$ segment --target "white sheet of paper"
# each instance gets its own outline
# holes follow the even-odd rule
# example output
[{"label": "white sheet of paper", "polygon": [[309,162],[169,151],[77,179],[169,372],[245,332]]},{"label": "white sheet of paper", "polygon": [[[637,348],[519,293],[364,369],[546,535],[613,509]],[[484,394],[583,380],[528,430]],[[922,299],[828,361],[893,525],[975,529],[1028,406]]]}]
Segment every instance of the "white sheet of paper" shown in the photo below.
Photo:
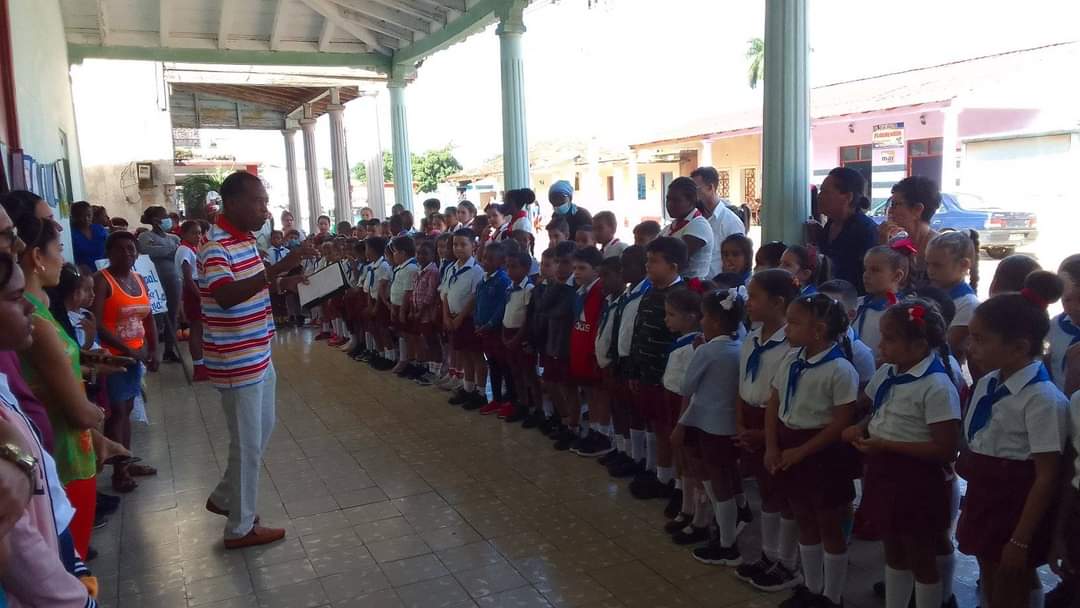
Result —
[{"label": "white sheet of paper", "polygon": [[340,263],[325,267],[308,276],[308,284],[300,283],[298,287],[298,293],[301,306],[305,306],[314,301],[324,297],[346,286],[343,270]]}]

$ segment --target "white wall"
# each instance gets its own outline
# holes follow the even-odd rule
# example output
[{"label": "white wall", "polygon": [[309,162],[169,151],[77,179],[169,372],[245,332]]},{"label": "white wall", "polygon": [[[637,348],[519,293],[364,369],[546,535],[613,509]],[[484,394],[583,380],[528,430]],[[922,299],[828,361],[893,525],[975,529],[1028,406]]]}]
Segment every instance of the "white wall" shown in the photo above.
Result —
[{"label": "white wall", "polygon": [[[85,192],[77,132],[68,72],[68,60],[59,0],[17,0],[9,4],[16,102],[20,137],[22,148],[37,161],[44,163],[54,162],[63,156],[60,131],[66,133],[74,201],[82,198]],[[65,250],[70,253],[70,232],[64,229]],[[67,220],[57,210],[56,219],[66,226]]]}]

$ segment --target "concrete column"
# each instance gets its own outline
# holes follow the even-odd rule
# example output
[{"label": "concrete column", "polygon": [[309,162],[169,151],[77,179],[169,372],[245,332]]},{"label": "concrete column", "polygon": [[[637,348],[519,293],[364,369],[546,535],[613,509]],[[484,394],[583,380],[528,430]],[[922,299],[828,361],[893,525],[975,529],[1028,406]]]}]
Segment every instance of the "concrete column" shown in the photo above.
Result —
[{"label": "concrete column", "polygon": [[497,11],[500,19],[496,32],[500,39],[500,50],[504,186],[507,190],[530,187],[530,183],[524,84],[524,66],[522,44],[522,35],[526,30],[523,20],[524,1],[513,0]]},{"label": "concrete column", "polygon": [[320,200],[318,166],[316,154],[315,131],[316,120],[310,117],[310,108],[306,108],[305,117],[299,121],[302,129],[305,155],[306,181],[308,196],[308,211],[309,215],[308,228],[309,234],[317,234],[317,217],[322,214]]},{"label": "concrete column", "polygon": [[302,216],[300,211],[295,144],[296,128],[289,128],[282,131],[285,146],[286,162],[286,173],[288,189],[288,208],[295,220],[299,221]]},{"label": "concrete column", "polygon": [[330,96],[330,103],[327,107],[330,123],[332,170],[335,218],[336,222],[346,221],[353,224],[353,217],[351,199],[350,176],[346,147],[345,130],[343,120],[344,105],[340,104],[340,96],[337,88],[332,88]]},{"label": "concrete column", "polygon": [[958,105],[958,100],[954,99],[952,103],[943,109],[942,154],[942,171],[940,189],[945,192],[956,192],[960,176],[956,166],[958,157],[957,150],[959,143],[958,128],[958,117],[961,109]]},{"label": "concrete column", "polygon": [[763,241],[803,242],[803,225],[809,214],[810,119],[809,114],[808,41],[807,0],[765,0],[765,52],[762,185]]},{"label": "concrete column", "polygon": [[400,204],[406,209],[411,211],[413,207],[413,182],[411,166],[411,155],[408,135],[405,96],[405,78],[395,74],[388,83],[390,94],[393,167],[395,203]]},{"label": "concrete column", "polygon": [[367,189],[367,203],[377,218],[383,218],[387,216],[385,203],[383,150],[381,142],[378,98],[376,93],[371,99],[371,103],[373,118],[373,136],[370,140],[369,152],[366,164],[368,178]]},{"label": "concrete column", "polygon": [[621,207],[626,210],[622,214],[624,218],[629,217],[629,221],[623,221],[632,227],[638,223],[642,214],[641,205],[644,203],[638,199],[638,162],[637,151],[631,148],[628,152],[627,173],[627,188],[628,196],[626,201],[622,203]]},{"label": "concrete column", "polygon": [[699,154],[698,165],[700,167],[709,166],[713,166],[712,145],[712,141],[707,139],[701,141],[700,144],[701,150]]}]

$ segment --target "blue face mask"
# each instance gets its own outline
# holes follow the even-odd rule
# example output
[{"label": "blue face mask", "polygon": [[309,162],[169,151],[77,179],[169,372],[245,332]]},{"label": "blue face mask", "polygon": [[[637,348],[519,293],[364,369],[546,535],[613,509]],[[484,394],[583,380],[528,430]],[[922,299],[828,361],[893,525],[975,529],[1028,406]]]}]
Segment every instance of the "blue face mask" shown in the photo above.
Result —
[{"label": "blue face mask", "polygon": [[173,220],[168,217],[161,220],[160,225],[161,229],[167,232],[171,230],[173,226]]},{"label": "blue face mask", "polygon": [[567,202],[555,208],[556,212],[561,215],[565,215],[569,214],[573,206],[571,202]]}]

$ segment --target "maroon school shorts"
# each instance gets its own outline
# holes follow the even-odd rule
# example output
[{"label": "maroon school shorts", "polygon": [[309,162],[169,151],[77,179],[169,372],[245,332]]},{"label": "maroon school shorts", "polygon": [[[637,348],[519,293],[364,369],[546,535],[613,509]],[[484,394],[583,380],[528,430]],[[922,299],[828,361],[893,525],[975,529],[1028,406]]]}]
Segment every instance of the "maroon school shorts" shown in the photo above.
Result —
[{"label": "maroon school shorts", "polygon": [[[961,552],[987,561],[998,562],[1004,547],[1009,541],[1018,522],[1035,479],[1035,463],[1030,460],[1022,461],[991,457],[964,449],[957,463],[957,473],[968,482],[957,528],[958,547]],[[1029,543],[1028,556],[1030,567],[1037,567],[1045,564],[1051,540],[1056,515],[1052,507],[1041,519]],[[1056,496],[1050,504],[1058,504]]]},{"label": "maroon school shorts", "polygon": [[718,435],[710,433],[696,427],[685,426],[684,444],[689,453],[700,460],[704,468],[705,477],[715,480],[720,479],[727,484],[726,492],[733,495],[741,492],[741,477],[738,463],[740,450],[736,447],[732,436]]},{"label": "maroon school shorts", "polygon": [[[855,496],[853,480],[861,469],[857,452],[850,445],[837,442],[808,457],[796,465],[775,475],[776,489],[779,496],[791,503],[808,504],[817,509],[834,508],[850,504]],[[778,441],[780,450],[797,447],[805,443],[819,433],[822,429],[795,430],[779,421]]]},{"label": "maroon school shorts", "polygon": [[481,337],[476,334],[474,323],[471,317],[466,317],[458,328],[452,331],[450,340],[453,349],[465,352],[474,353],[479,353],[483,352],[483,348]]},{"label": "maroon school shorts", "polygon": [[569,374],[568,369],[569,365],[566,359],[557,358],[547,355],[541,355],[541,361],[543,368],[543,380],[548,382],[563,383],[568,381]]},{"label": "maroon school shorts", "polygon": [[663,386],[659,384],[648,384],[639,382],[637,393],[634,398],[638,410],[646,421],[650,422],[655,426],[666,410],[667,406],[665,400],[665,390]]},{"label": "maroon school shorts", "polygon": [[506,349],[503,343],[502,328],[496,328],[488,331],[481,336],[482,347],[485,357],[489,360],[493,360],[499,363],[505,363],[507,354]]},{"label": "maroon school shorts", "polygon": [[182,305],[184,314],[188,322],[195,321],[201,321],[202,317],[201,300],[199,292],[185,286],[182,290]]}]

